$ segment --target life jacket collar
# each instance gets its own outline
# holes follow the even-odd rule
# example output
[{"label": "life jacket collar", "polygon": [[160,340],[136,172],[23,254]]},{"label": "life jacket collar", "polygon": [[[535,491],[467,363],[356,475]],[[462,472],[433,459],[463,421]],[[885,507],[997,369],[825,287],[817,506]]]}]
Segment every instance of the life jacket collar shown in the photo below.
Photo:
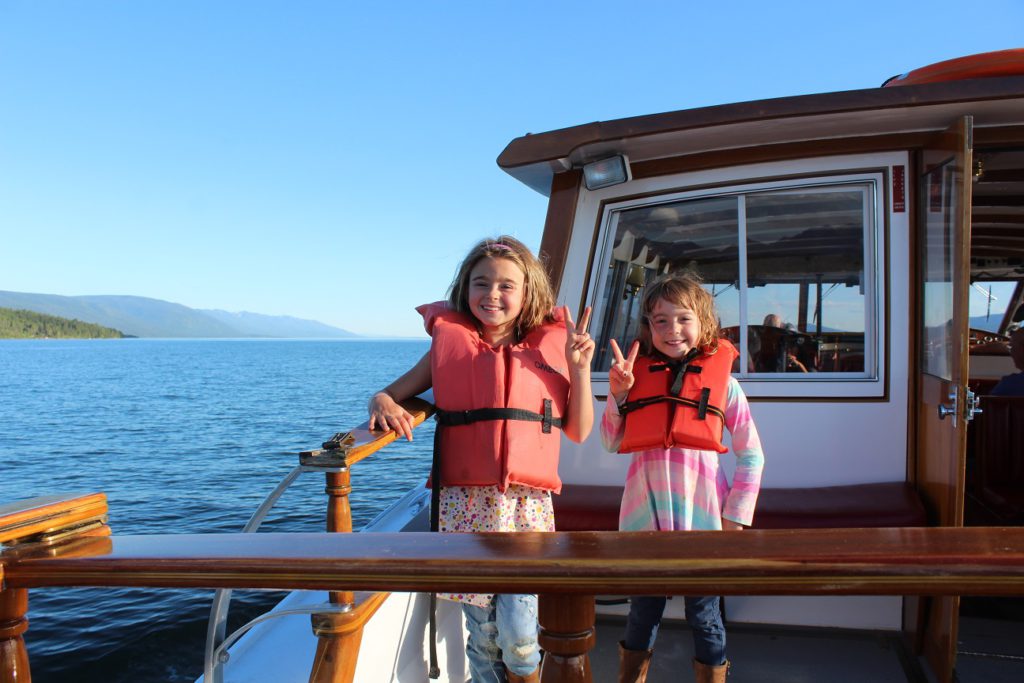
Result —
[{"label": "life jacket collar", "polygon": [[701,366],[689,364],[703,354],[700,348],[692,348],[683,358],[671,360],[667,360],[663,363],[649,365],[649,371],[653,372],[668,371],[672,373],[672,380],[670,384],[670,394],[677,397],[681,392],[685,373],[689,372],[694,373],[699,373],[703,370]]}]

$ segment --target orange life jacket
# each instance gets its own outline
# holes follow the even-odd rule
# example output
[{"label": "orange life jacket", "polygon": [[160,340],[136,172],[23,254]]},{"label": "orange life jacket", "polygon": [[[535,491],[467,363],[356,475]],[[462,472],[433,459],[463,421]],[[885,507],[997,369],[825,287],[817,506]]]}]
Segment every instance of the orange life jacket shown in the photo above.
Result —
[{"label": "orange life jacket", "polygon": [[443,302],[418,307],[432,340],[430,358],[434,398],[439,417],[440,480],[443,486],[497,485],[503,491],[511,482],[558,493],[562,485],[557,473],[561,420],[568,402],[569,384],[565,358],[566,335],[560,312],[555,311],[556,321],[537,326],[520,343],[493,347],[482,339],[472,317],[450,310]]},{"label": "orange life jacket", "polygon": [[717,351],[709,353],[704,349],[694,349],[684,358],[677,361],[667,361],[642,357],[637,358],[633,370],[635,382],[619,412],[625,416],[624,434],[618,452],[625,453],[657,448],[686,447],[723,453],[729,450],[722,444],[727,388],[733,362],[739,353],[729,341],[720,338]]}]

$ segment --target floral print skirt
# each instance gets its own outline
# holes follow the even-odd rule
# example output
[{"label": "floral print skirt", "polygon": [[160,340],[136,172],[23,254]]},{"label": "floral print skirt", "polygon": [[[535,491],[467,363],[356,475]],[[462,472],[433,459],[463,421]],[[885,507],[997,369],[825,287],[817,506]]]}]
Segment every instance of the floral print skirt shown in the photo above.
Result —
[{"label": "floral print skirt", "polygon": [[[439,527],[440,532],[504,532],[527,531],[555,531],[554,514],[550,492],[523,485],[512,484],[503,492],[496,486],[443,487],[440,494]],[[493,600],[493,594],[444,593],[437,597],[487,608]]]}]

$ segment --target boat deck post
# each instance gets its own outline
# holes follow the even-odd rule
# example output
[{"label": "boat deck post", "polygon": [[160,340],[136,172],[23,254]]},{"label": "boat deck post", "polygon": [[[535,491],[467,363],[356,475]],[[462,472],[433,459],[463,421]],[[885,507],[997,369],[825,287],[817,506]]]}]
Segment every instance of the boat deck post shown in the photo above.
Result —
[{"label": "boat deck post", "polygon": [[538,640],[545,654],[541,664],[540,683],[591,683],[592,677],[588,653],[596,644],[595,615],[595,595],[540,594],[538,607],[540,628]]},{"label": "boat deck post", "polygon": [[28,621],[26,617],[28,606],[28,589],[0,589],[0,682],[5,683],[26,682],[31,680],[28,655],[22,634],[28,629]]}]

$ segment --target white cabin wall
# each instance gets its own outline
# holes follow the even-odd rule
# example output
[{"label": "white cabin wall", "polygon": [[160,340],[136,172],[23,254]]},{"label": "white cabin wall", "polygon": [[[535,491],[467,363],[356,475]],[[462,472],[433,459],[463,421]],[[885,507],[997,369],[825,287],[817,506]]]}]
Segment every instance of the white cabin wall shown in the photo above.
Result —
[{"label": "white cabin wall", "polygon": [[[888,380],[887,397],[844,402],[839,396],[780,401],[757,397],[772,389],[763,382],[744,383],[765,451],[764,485],[772,487],[802,487],[904,480],[906,475],[908,444],[909,245],[909,212],[892,213],[891,186],[884,195],[890,205],[883,210],[887,224],[880,235],[887,235],[884,292],[881,304],[889,343],[882,348]],[[658,192],[667,188],[731,184],[774,177],[903,166],[910,169],[907,153],[862,154],[752,165],[698,172],[679,177],[645,179],[593,192],[581,191],[558,301],[577,306],[588,274],[582,264],[589,263],[602,203],[622,196]],[[603,451],[596,424],[593,434],[581,445],[563,439],[560,471],[563,481],[592,484],[622,484],[629,457]],[[607,381],[594,379],[594,394],[603,397],[607,392]],[[725,454],[722,462],[730,476],[735,459]],[[598,421],[604,409],[603,399],[594,404]],[[912,191],[908,180],[906,207],[911,205]]]}]

